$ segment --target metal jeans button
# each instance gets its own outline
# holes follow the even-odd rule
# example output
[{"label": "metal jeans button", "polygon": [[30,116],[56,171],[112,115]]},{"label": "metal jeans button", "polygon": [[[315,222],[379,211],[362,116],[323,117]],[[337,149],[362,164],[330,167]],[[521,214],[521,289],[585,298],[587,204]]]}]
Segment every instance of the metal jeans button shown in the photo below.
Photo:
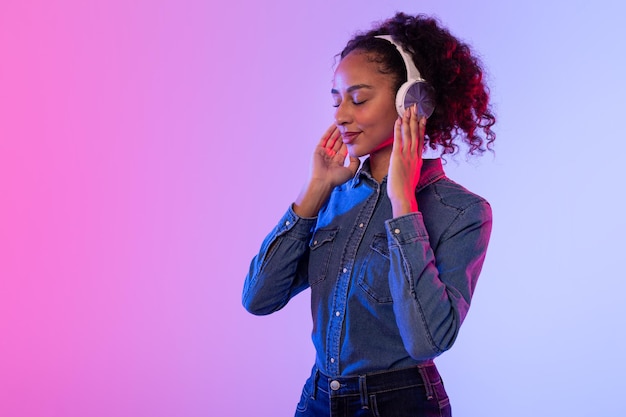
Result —
[{"label": "metal jeans button", "polygon": [[341,385],[338,381],[334,380],[330,382],[330,388],[334,391],[338,390],[341,386]]}]

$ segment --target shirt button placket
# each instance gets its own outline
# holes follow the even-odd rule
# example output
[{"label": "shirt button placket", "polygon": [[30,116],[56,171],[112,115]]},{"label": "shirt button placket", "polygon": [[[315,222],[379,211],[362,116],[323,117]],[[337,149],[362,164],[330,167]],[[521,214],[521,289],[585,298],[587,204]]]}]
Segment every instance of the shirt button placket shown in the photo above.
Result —
[{"label": "shirt button placket", "polygon": [[[343,304],[339,303],[336,307],[333,318],[331,326],[334,330],[336,338],[332,351],[328,352],[333,355],[329,360],[333,373],[338,373],[338,367],[337,358],[339,354],[340,333],[342,328],[341,323],[342,312],[344,308]],[[349,271],[348,266],[344,266],[341,271],[344,276],[343,280],[347,286],[347,283],[345,276]]]}]

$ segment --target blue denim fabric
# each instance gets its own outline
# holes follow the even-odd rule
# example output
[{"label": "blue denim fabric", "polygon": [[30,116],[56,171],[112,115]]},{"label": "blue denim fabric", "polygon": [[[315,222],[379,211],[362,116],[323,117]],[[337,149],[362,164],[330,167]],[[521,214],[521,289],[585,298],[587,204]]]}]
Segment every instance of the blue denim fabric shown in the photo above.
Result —
[{"label": "blue denim fabric", "polygon": [[469,308],[471,299],[485,256],[491,229],[491,210],[488,202],[445,177],[440,160],[424,160],[419,184],[416,190],[419,212],[393,218],[391,204],[386,192],[386,179],[380,184],[371,177],[367,160],[354,178],[334,190],[316,219],[299,218],[290,208],[262,244],[259,254],[253,259],[244,286],[242,300],[247,310],[255,314],[269,314],[282,308],[293,296],[310,286],[313,324],[312,338],[316,349],[316,366],[323,374],[333,377],[357,375],[384,370],[404,368],[428,362],[452,346]]},{"label": "blue denim fabric", "polygon": [[449,400],[439,374],[433,362],[408,368],[345,378],[331,378],[324,375],[314,368],[302,391],[301,397],[296,409],[295,417],[320,417],[324,416],[341,417],[447,417],[451,416],[451,409]]}]

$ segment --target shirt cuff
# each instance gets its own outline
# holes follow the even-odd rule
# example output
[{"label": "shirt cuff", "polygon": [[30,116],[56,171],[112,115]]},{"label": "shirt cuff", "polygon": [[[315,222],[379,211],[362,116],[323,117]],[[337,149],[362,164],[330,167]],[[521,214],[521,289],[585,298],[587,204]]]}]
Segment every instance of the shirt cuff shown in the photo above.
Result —
[{"label": "shirt cuff", "polygon": [[417,240],[428,240],[428,233],[424,224],[422,214],[419,212],[414,212],[395,218],[386,221],[385,224],[387,231],[388,239],[398,245],[413,242]]},{"label": "shirt cuff", "polygon": [[291,205],[277,225],[276,232],[277,236],[279,236],[289,232],[290,235],[294,235],[294,237],[305,239],[309,238],[316,224],[317,218],[302,218],[296,214]]}]

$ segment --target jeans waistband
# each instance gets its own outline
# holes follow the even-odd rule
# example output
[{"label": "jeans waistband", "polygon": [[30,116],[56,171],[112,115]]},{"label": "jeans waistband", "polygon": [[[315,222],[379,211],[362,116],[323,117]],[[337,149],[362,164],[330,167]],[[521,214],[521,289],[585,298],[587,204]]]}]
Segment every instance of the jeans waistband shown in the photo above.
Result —
[{"label": "jeans waistband", "polygon": [[430,362],[411,367],[396,370],[377,372],[351,377],[343,377],[331,378],[316,370],[316,388],[324,392],[332,397],[356,395],[364,396],[378,392],[420,385],[425,386],[427,397],[432,397],[431,387],[432,383],[440,382],[440,375],[434,363]]}]

